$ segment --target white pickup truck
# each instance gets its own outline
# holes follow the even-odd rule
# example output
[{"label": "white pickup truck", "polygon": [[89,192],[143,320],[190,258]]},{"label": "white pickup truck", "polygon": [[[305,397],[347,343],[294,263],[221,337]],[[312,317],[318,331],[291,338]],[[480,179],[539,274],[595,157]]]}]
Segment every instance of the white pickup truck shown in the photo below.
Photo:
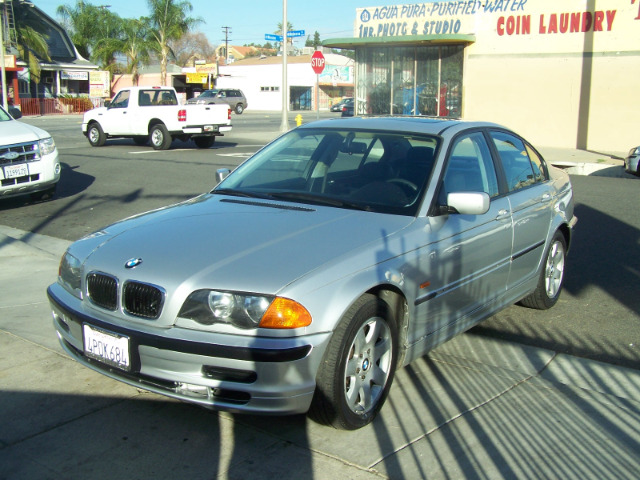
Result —
[{"label": "white pickup truck", "polygon": [[137,145],[146,145],[149,141],[155,150],[167,150],[175,137],[185,141],[193,139],[198,148],[210,148],[214,143],[215,137],[231,130],[231,108],[225,104],[197,105],[180,105],[174,87],[148,87],[131,87],[120,90],[111,102],[105,102],[105,106],[88,111],[84,114],[82,130],[92,146],[103,146],[107,138],[132,138]]}]

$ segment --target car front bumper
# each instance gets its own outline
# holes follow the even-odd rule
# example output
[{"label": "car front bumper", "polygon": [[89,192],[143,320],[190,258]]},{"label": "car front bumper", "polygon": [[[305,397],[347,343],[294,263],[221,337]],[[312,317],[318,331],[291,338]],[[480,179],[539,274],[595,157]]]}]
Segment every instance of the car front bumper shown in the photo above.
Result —
[{"label": "car front bumper", "polygon": [[[217,410],[278,415],[302,413],[308,411],[315,389],[315,376],[330,337],[329,333],[287,338],[270,338],[195,332],[199,339],[195,340],[193,331],[179,328],[166,329],[117,326],[86,314],[69,303],[82,303],[57,284],[52,284],[47,291],[53,314],[53,322],[62,347],[73,358],[84,365],[107,376],[139,388]],[[128,372],[90,358],[84,352],[83,324],[129,338],[131,367]]]},{"label": "car front bumper", "polygon": [[636,175],[640,174],[640,155],[632,155],[625,158],[625,171],[629,173],[636,174]]}]

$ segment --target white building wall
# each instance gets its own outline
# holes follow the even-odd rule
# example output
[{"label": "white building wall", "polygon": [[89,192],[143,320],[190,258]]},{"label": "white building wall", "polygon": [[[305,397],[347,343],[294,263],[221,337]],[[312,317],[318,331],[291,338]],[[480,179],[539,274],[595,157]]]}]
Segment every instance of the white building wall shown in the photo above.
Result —
[{"label": "white building wall", "polygon": [[[235,62],[229,65],[219,67],[219,76],[216,81],[216,88],[240,88],[247,98],[248,108],[252,110],[282,111],[282,67],[281,58],[277,57],[278,63],[255,64],[257,60],[253,60],[249,63]],[[310,56],[305,56],[305,62],[297,63],[301,57],[291,57],[287,64],[287,71],[288,87],[303,87],[312,88],[314,93],[317,77],[310,65]],[[325,56],[327,65],[353,65],[352,60],[341,55],[327,54]],[[270,62],[274,61],[272,56]]]}]

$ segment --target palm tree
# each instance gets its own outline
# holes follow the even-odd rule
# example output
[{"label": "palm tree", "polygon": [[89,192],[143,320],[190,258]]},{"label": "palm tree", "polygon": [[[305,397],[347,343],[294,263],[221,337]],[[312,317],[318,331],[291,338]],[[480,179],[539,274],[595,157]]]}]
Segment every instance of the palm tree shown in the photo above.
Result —
[{"label": "palm tree", "polygon": [[161,84],[166,85],[166,74],[168,58],[172,53],[168,43],[169,41],[178,39],[202,20],[196,18],[188,17],[186,14],[192,10],[192,4],[187,0],[182,0],[177,2],[173,0],[148,0],[148,2],[151,13],[149,20],[151,28],[151,34],[155,41],[155,49],[160,57],[161,73]]},{"label": "palm tree", "polygon": [[123,19],[120,28],[120,35],[116,38],[109,38],[99,44],[95,51],[95,55],[105,58],[112,58],[116,53],[120,53],[126,56],[127,62],[126,73],[131,74],[134,86],[138,84],[139,74],[139,65],[149,63],[149,53],[155,47],[150,36],[150,30],[147,20],[143,17],[139,19]]},{"label": "palm tree", "polygon": [[71,39],[79,53],[85,58],[90,59],[107,70],[113,61],[113,57],[107,54],[106,50],[101,49],[101,54],[97,54],[95,46],[102,45],[105,40],[118,37],[122,20],[118,15],[111,12],[104,6],[96,6],[85,2],[81,0],[77,0],[75,6],[61,5],[57,8],[57,13],[63,20],[63,24],[70,32]]},{"label": "palm tree", "polygon": [[[45,31],[45,26],[38,17],[31,15],[28,7],[21,3],[16,3],[14,7],[16,39],[17,45],[18,55],[27,65],[32,80],[36,85],[36,98],[38,94],[38,86],[41,76],[41,60],[51,61],[47,37],[38,31]],[[36,30],[34,27],[40,27]]]}]

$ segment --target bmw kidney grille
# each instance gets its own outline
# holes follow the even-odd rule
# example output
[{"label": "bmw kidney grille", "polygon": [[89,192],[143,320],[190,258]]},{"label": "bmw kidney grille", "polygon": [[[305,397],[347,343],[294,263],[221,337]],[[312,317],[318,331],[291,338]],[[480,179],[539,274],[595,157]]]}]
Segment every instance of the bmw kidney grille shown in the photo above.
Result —
[{"label": "bmw kidney grille", "polygon": [[[122,293],[122,310],[128,314],[145,319],[157,319],[161,313],[165,295],[163,290],[157,286],[135,281],[126,281]],[[113,311],[118,309],[118,282],[115,277],[101,273],[93,272],[87,276],[87,291],[91,302],[102,308]]]}]

